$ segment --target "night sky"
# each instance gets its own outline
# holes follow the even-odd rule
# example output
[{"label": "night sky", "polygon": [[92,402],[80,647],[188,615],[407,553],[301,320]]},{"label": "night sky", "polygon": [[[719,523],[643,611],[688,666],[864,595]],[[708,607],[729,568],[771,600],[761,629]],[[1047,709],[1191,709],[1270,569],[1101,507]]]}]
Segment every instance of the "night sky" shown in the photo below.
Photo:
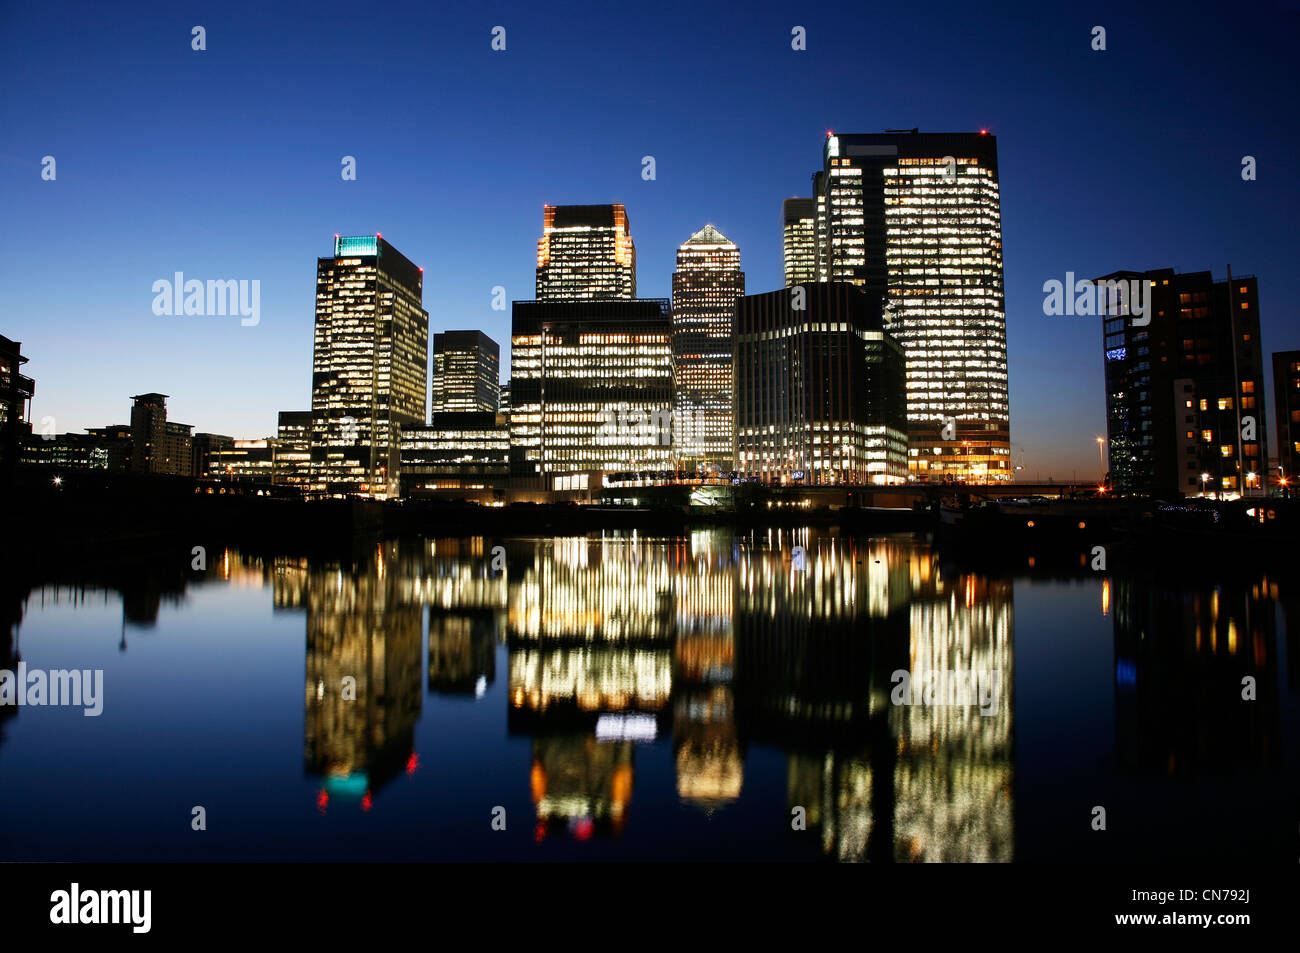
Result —
[{"label": "night sky", "polygon": [[[508,299],[531,299],[543,204],[625,203],[638,255],[638,294],[668,298],[676,246],[710,221],[739,246],[751,294],[782,287],[781,200],[809,193],[825,132],[988,130],[999,138],[1013,443],[1029,477],[1094,478],[1105,413],[1098,319],[1043,316],[1043,281],[1159,267],[1258,274],[1264,352],[1300,347],[1295,291],[1298,203],[1296,106],[1300,1],[1270,0],[1241,6],[1078,4],[1068,13],[1049,5],[724,3],[558,4],[177,3],[0,4],[0,333],[22,342],[37,387],[32,420],[53,415],[57,432],[128,421],[130,394],[167,392],[170,417],[201,430],[248,438],[273,435],[277,410],[309,408],[316,257],[332,254],[333,234],[380,233],[425,270],[424,302],[432,329],[481,328],[509,351],[509,311],[491,311],[492,287],[504,285]],[[261,324],[244,328],[237,317],[154,316],[152,283],[180,271],[188,278],[261,280]],[[342,156],[357,157],[357,181],[340,179]],[[807,51],[790,49],[794,25],[807,28]],[[206,51],[191,50],[192,26],[206,27]],[[1106,51],[1091,50],[1093,26],[1106,27]],[[1241,180],[1244,155],[1256,157],[1257,180]],[[506,51],[489,48],[495,25],[506,27]],[[56,157],[56,181],[41,180],[44,155]],[[657,179],[641,179],[644,155],[655,156]]]}]

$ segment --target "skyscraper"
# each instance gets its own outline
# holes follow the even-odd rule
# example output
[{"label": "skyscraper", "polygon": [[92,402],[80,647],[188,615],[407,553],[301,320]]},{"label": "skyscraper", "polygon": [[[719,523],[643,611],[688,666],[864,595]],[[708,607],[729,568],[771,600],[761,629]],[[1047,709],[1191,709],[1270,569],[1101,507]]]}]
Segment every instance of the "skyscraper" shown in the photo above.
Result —
[{"label": "skyscraper", "polygon": [[743,297],[736,307],[734,356],[736,470],[766,482],[818,485],[904,482],[907,476],[904,359],[901,347],[883,325],[879,300],[844,281],[806,285],[802,302],[787,290]]},{"label": "skyscraper", "polygon": [[673,446],[679,465],[714,466],[730,471],[733,461],[732,420],[732,325],[735,302],[745,294],[745,279],[737,246],[711,225],[707,225],[679,247],[673,281],[672,314],[672,336],[674,363],[674,393]]},{"label": "skyscraper", "polygon": [[538,242],[536,296],[537,300],[636,298],[636,257],[625,209],[622,204],[600,205],[544,206],[544,235]]},{"label": "skyscraper", "polygon": [[361,494],[382,497],[397,496],[401,424],[425,422],[428,376],[428,314],[422,307],[422,271],[378,234],[371,236],[336,236],[334,257],[318,259],[313,373],[311,454],[314,486],[331,494]]},{"label": "skyscraper", "polygon": [[910,473],[915,480],[981,482],[1011,479],[1007,370],[1000,213],[996,139],[986,134],[924,134],[914,130],[872,135],[826,135],[817,198],[818,273],[821,280],[851,282],[884,299],[886,324],[907,355],[907,401]]},{"label": "skyscraper", "polygon": [[785,287],[817,281],[816,208],[814,200],[810,198],[786,198],[782,206]]},{"label": "skyscraper", "polygon": [[499,344],[480,331],[474,330],[452,330],[435,334],[433,348],[432,413],[462,412],[497,413],[500,399],[499,361]]},{"label": "skyscraper", "polygon": [[1096,281],[1146,281],[1151,291],[1141,325],[1124,312],[1103,315],[1103,328],[1109,460],[1112,485],[1117,492],[1176,497],[1186,495],[1236,496],[1244,490],[1262,491],[1267,461],[1264,382],[1256,281],[1252,275],[1214,282],[1210,272],[1177,274],[1171,269],[1117,272]]},{"label": "skyscraper", "polygon": [[668,468],[671,457],[672,360],[670,303],[662,299],[624,300],[517,301],[513,303],[510,456],[512,478],[542,478],[545,489],[556,489],[546,478],[549,474],[601,470],[626,471]]}]

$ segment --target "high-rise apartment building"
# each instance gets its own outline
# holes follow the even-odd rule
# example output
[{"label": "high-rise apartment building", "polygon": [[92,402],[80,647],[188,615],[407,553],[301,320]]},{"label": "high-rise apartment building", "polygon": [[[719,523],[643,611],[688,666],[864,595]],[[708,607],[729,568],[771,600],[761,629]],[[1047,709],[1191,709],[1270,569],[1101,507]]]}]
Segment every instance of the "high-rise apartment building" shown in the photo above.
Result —
[{"label": "high-rise apartment building", "polygon": [[550,474],[595,471],[667,470],[671,461],[672,359],[672,327],[669,301],[661,299],[627,300],[517,301],[513,303],[510,411],[510,456],[512,477],[546,479]]},{"label": "high-rise apartment building", "polygon": [[817,250],[815,202],[810,198],[786,198],[782,205],[784,269],[786,287],[817,281]]},{"label": "high-rise apartment building", "polygon": [[428,393],[428,314],[422,307],[422,271],[378,234],[361,236],[335,236],[334,257],[318,259],[313,371],[311,453],[314,485],[330,495],[355,494],[385,497],[398,495],[400,425],[425,422]]},{"label": "high-rise apartment building", "polygon": [[864,135],[827,135],[823,149],[823,170],[815,179],[817,268],[820,280],[851,282],[884,301],[886,326],[903,347],[907,357],[907,402],[910,474],[914,480],[977,482],[1011,480],[1009,417],[999,186],[995,137],[985,134],[925,134],[913,130]]},{"label": "high-rise apartment building", "polygon": [[907,480],[907,449],[903,350],[884,325],[879,299],[843,281],[807,285],[801,302],[788,290],[743,297],[737,305],[734,352],[736,470],[767,483],[846,484],[897,484]]},{"label": "high-rise apartment building", "polygon": [[21,354],[21,344],[0,335],[0,479],[8,479],[18,462],[25,439],[31,435],[30,414],[30,403],[34,393],[34,380],[20,373],[21,367],[29,360]]},{"label": "high-rise apartment building", "polygon": [[1279,471],[1267,480],[1265,485],[1271,487],[1281,487],[1282,495],[1291,496],[1290,489],[1300,477],[1300,351],[1273,352],[1274,409],[1277,432],[1277,455]]},{"label": "high-rise apartment building", "polygon": [[500,403],[499,344],[478,330],[452,330],[435,334],[433,346],[432,413],[473,412],[496,414]]},{"label": "high-rise apartment building", "polygon": [[134,395],[131,416],[131,436],[132,442],[131,467],[134,472],[189,476],[194,475],[192,453],[192,426],[167,421],[166,395],[157,393]]},{"label": "high-rise apartment building", "polygon": [[1209,272],[1177,274],[1171,268],[1141,272],[1122,270],[1096,281],[1146,282],[1150,296],[1140,317],[1128,313],[1125,304],[1117,297],[1103,318],[1109,469],[1115,492],[1173,497],[1199,495],[1219,497],[1262,492],[1267,461],[1264,378],[1255,277],[1238,275],[1216,283]]},{"label": "high-rise apartment building", "polygon": [[537,300],[636,298],[636,256],[625,208],[622,204],[586,205],[544,206],[544,235],[538,242],[536,296]]},{"label": "high-rise apartment building", "polygon": [[672,304],[672,336],[674,367],[674,400],[672,444],[678,467],[732,469],[733,455],[732,422],[732,322],[736,301],[745,294],[745,275],[740,269],[740,253],[737,246],[711,225],[707,225],[679,247],[673,281]]}]

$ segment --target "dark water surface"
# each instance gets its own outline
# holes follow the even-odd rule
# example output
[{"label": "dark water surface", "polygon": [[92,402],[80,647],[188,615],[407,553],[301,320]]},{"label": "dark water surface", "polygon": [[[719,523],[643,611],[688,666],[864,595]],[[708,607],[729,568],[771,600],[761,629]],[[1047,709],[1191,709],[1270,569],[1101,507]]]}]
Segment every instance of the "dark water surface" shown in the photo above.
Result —
[{"label": "dark water surface", "polygon": [[[0,669],[103,669],[103,714],[86,718],[79,707],[0,707],[0,860],[439,860],[594,859],[966,861],[1296,859],[1299,816],[1297,584],[1230,563],[1200,571],[1046,572],[1028,565],[991,575],[949,562],[922,540],[772,531],[738,536],[714,530],[666,540],[629,534],[547,539],[389,541],[346,561],[216,552],[181,585],[108,588],[52,583],[29,592]],[[963,672],[1004,686],[997,706],[894,705],[895,671]],[[206,812],[206,830],[191,829],[196,805]]]}]

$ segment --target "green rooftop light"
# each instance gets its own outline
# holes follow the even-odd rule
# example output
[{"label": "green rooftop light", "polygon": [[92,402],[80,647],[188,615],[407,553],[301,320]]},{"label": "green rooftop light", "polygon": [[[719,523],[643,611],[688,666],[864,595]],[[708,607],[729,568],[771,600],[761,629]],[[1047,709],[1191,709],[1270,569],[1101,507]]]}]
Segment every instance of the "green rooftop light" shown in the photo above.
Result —
[{"label": "green rooftop light", "polygon": [[378,236],[374,235],[367,236],[336,236],[335,245],[335,257],[366,256],[378,256]]}]

